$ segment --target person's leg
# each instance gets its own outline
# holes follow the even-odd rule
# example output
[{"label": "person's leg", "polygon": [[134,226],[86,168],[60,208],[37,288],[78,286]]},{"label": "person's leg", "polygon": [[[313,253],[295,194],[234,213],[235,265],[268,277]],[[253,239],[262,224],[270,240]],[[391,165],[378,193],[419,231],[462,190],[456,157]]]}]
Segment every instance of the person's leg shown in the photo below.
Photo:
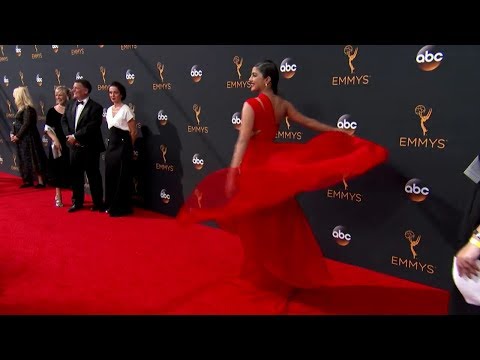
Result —
[{"label": "person's leg", "polygon": [[83,207],[84,199],[84,183],[85,161],[84,156],[83,149],[79,148],[80,149],[72,149],[71,153],[71,167],[72,189],[72,205],[78,208]]},{"label": "person's leg", "polygon": [[88,179],[90,186],[90,190],[93,202],[93,210],[97,210],[101,211],[104,210],[103,195],[103,186],[102,179],[99,166],[100,153],[96,152],[90,152],[88,155],[88,159],[86,162],[86,171]]}]

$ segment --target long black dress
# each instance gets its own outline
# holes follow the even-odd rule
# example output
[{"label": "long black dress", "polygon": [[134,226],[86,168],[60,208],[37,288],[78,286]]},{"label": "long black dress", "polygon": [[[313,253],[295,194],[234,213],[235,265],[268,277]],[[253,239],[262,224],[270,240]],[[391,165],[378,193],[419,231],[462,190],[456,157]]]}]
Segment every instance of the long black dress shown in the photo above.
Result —
[{"label": "long black dress", "polygon": [[53,152],[51,146],[49,147],[48,170],[48,183],[55,187],[64,188],[68,188],[71,186],[70,167],[70,159],[69,148],[66,143],[66,138],[61,125],[62,114],[57,111],[53,107],[48,110],[46,117],[46,125],[53,129],[61,145],[62,149],[61,151],[62,155],[55,159],[53,156]]},{"label": "long black dress", "polygon": [[19,140],[16,144],[17,150],[19,171],[24,184],[33,184],[34,179],[39,175],[44,177],[46,170],[47,158],[43,148],[42,141],[37,126],[37,115],[36,111],[33,107],[27,106],[27,107],[18,112],[13,123],[13,134],[16,135]]},{"label": "long black dress", "polygon": [[131,214],[133,211],[132,201],[133,179],[132,173],[133,157],[133,146],[129,131],[117,127],[117,126],[128,127],[127,122],[134,118],[134,114],[128,106],[124,104],[114,117],[112,111],[113,106],[108,109],[106,118],[109,128],[108,144],[105,155],[105,204],[109,212],[110,216],[121,216]]}]

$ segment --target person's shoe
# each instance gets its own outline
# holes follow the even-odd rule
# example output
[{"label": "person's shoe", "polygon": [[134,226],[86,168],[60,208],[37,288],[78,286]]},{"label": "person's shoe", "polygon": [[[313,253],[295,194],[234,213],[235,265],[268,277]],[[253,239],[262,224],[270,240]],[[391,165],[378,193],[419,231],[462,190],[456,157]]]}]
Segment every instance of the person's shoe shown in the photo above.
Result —
[{"label": "person's shoe", "polygon": [[109,216],[112,217],[121,217],[129,215],[133,213],[133,210],[115,210],[109,209],[108,212]]},{"label": "person's shoe", "polygon": [[75,205],[75,204],[71,206],[68,210],[69,213],[75,212],[81,210],[83,208],[83,204],[82,206],[78,205]]},{"label": "person's shoe", "polygon": [[47,186],[44,184],[38,183],[38,184],[34,186],[34,187],[38,189],[40,188],[44,188]]},{"label": "person's shoe", "polygon": [[61,197],[59,197],[55,196],[55,206],[58,207],[63,207],[63,205]]},{"label": "person's shoe", "polygon": [[104,212],[106,209],[105,204],[104,206],[103,204],[99,206],[97,205],[92,206],[90,209],[92,211]]},{"label": "person's shoe", "polygon": [[20,185],[19,188],[24,188],[31,187],[34,185],[31,183],[24,183]]}]

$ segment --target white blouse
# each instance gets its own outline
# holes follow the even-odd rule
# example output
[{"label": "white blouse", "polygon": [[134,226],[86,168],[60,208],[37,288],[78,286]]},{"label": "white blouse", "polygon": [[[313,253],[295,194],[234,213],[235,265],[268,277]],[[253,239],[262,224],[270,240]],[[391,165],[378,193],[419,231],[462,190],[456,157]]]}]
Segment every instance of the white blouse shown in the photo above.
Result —
[{"label": "white blouse", "polygon": [[128,122],[134,119],[134,114],[131,108],[127,104],[123,104],[121,108],[118,111],[114,117],[113,114],[113,109],[114,105],[108,108],[106,116],[107,124],[109,129],[114,126],[122,130],[129,131]]}]

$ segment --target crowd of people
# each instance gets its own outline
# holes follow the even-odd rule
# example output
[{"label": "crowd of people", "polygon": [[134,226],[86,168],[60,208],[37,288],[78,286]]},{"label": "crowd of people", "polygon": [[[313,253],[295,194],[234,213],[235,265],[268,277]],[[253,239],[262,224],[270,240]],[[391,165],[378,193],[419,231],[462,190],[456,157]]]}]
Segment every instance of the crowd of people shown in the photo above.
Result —
[{"label": "crowd of people", "polygon": [[[92,86],[88,80],[79,79],[74,82],[72,89],[62,86],[55,87],[55,105],[48,110],[44,132],[52,141],[47,156],[43,149],[41,136],[37,126],[38,116],[33,104],[32,98],[26,86],[20,86],[14,89],[13,96],[18,109],[10,136],[11,140],[16,146],[20,173],[22,180],[21,188],[34,187],[45,188],[47,183],[55,188],[54,203],[56,207],[63,207],[62,189],[72,189],[72,205],[67,211],[71,213],[84,209],[84,195],[85,173],[89,183],[93,204],[90,210],[108,213],[112,217],[124,216],[133,213],[132,198],[132,176],[133,146],[137,136],[135,115],[131,109],[122,102],[126,97],[126,88],[115,80],[109,87],[109,97],[112,104],[107,110],[106,119],[109,131],[106,148],[101,130],[103,107],[90,97]],[[105,151],[105,193],[100,168],[100,154]]]}]

